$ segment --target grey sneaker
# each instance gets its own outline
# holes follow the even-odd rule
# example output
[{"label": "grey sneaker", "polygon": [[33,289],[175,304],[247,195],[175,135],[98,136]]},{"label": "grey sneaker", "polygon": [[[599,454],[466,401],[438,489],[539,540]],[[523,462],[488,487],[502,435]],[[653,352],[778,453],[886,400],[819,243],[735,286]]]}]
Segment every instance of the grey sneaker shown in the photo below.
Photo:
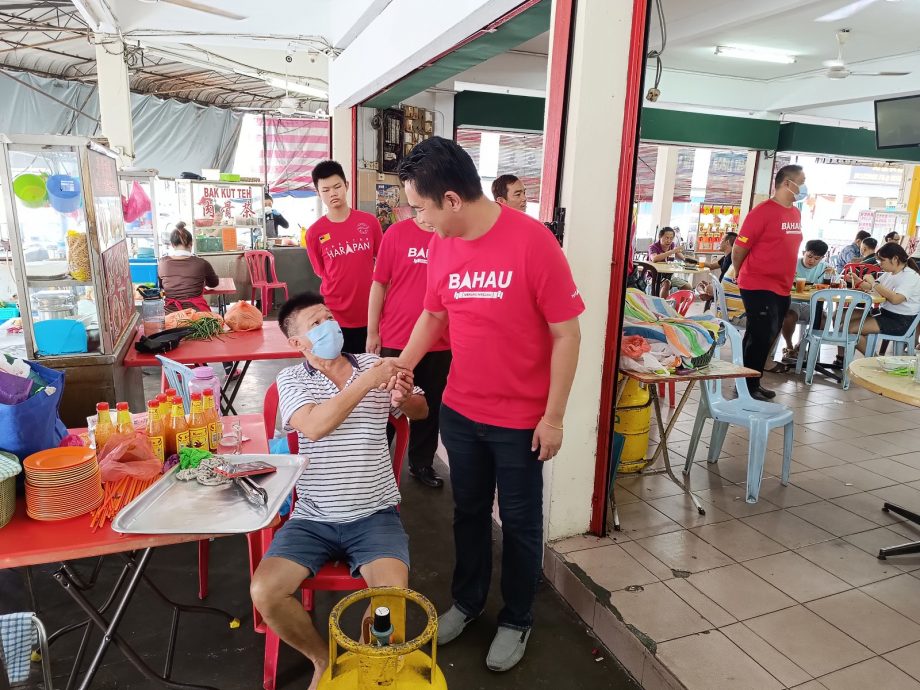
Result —
[{"label": "grey sneaker", "polygon": [[474,618],[467,616],[454,605],[448,611],[438,617],[438,646],[442,646],[447,644],[457,638]]},{"label": "grey sneaker", "polygon": [[523,631],[501,626],[497,631],[489,650],[486,662],[490,670],[500,672],[507,671],[514,667],[523,657],[531,631]]}]

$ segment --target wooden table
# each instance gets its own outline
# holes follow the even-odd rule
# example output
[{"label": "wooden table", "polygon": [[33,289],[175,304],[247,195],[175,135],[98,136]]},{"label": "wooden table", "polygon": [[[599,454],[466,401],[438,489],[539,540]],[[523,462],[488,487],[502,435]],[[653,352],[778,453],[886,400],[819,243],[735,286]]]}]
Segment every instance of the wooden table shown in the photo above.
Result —
[{"label": "wooden table", "polygon": [[[714,359],[708,366],[695,370],[690,370],[665,376],[627,371],[621,371],[624,377],[618,386],[615,403],[618,404],[628,378],[636,381],[646,387],[649,392],[659,433],[659,442],[655,452],[648,461],[647,467],[651,467],[656,461],[659,455],[663,456],[664,466],[660,468],[644,469],[639,474],[657,474],[664,473],[690,497],[699,514],[704,515],[705,511],[699,500],[691,491],[688,484],[679,480],[673,472],[667,445],[668,438],[674,427],[684,407],[695,384],[701,381],[759,377],[761,372],[719,359]],[[688,384],[667,425],[664,425],[658,393],[658,384],[684,382]],[[614,492],[612,488],[610,496],[614,530],[620,529]],[[616,486],[614,481],[610,486]]]},{"label": "wooden table", "polygon": [[[239,626],[239,619],[226,612],[210,607],[182,605],[166,597],[145,573],[154,548],[226,535],[175,534],[159,535],[121,534],[113,531],[109,523],[93,532],[90,527],[90,515],[59,521],[38,521],[27,517],[25,500],[19,497],[13,519],[0,530],[0,568],[27,567],[49,563],[61,563],[52,575],[88,617],[51,634],[49,643],[65,634],[83,628],[83,638],[65,688],[90,689],[110,643],[114,644],[146,678],[172,688],[202,688],[206,686],[182,684],[169,679],[180,612],[208,613],[225,618],[233,629]],[[163,675],[157,674],[129,644],[129,638],[118,633],[118,627],[141,581],[145,582],[156,595],[173,609],[173,620]],[[102,556],[125,554],[125,564],[104,604],[97,609],[83,593],[94,586],[102,564]],[[262,415],[251,414],[238,417],[243,435],[249,439],[243,443],[242,452],[261,454],[269,452]],[[100,629],[104,634],[81,681],[79,677],[94,627]],[[82,577],[70,560],[99,558],[90,578]],[[104,618],[109,608],[113,609],[109,618]]]},{"label": "wooden table", "polygon": [[[793,290],[790,295],[793,302],[810,302],[811,296],[818,290],[811,289],[807,289],[800,293]],[[880,295],[873,293],[863,293],[871,295],[873,303],[876,306],[883,304],[886,300]],[[833,301],[839,301],[839,297]]]},{"label": "wooden table", "polygon": [[204,288],[204,296],[212,295],[217,296],[217,300],[218,310],[222,317],[225,315],[227,304],[227,296],[236,294],[237,289],[233,278],[225,277],[221,277],[217,286],[213,288]]},{"label": "wooden table", "polygon": [[[232,381],[241,361],[244,365],[230,392],[221,391],[222,408],[225,414],[235,414],[233,405],[251,361],[301,358],[301,353],[291,348],[277,321],[264,321],[262,330],[227,333],[217,338],[205,341],[186,341],[164,355],[177,362],[188,365],[202,365],[212,362],[229,362],[233,364],[226,382]],[[124,367],[160,367],[160,363],[154,355],[140,353],[132,345],[124,360]],[[142,332],[140,327],[135,337],[135,343],[139,340]]]},{"label": "wooden table", "polygon": [[653,287],[653,294],[657,296],[660,291],[660,283],[663,275],[685,274],[690,276],[702,274],[707,274],[711,271],[704,266],[688,267],[678,260],[674,262],[646,262],[656,271],[656,275]]},{"label": "wooden table", "polygon": [[[915,383],[912,376],[899,376],[885,372],[880,365],[881,357],[860,358],[850,363],[848,370],[852,381],[867,389],[884,397],[920,408],[920,383]],[[890,556],[920,553],[920,540],[889,547],[881,548],[877,557],[883,560]],[[895,504],[883,502],[882,511],[892,512],[905,518],[915,525],[920,525],[920,515]]]}]

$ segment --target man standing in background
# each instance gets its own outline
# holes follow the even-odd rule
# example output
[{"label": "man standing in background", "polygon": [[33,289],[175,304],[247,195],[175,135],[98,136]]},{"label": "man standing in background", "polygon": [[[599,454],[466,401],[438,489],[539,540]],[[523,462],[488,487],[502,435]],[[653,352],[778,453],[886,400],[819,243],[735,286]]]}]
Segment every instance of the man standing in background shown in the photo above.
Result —
[{"label": "man standing in background", "polygon": [[348,207],[348,186],[342,166],[337,161],[327,160],[317,164],[312,173],[315,188],[327,210],[326,214],[309,227],[306,234],[306,245],[309,258],[316,274],[322,281],[320,291],[342,330],[344,337],[343,352],[364,353],[366,344],[367,332],[368,300],[373,276],[375,260],[382,240],[382,228],[374,215]]},{"label": "man standing in background", "polygon": [[776,173],[774,195],[751,210],[746,217],[732,250],[732,260],[745,309],[746,328],[743,340],[743,366],[760,371],[761,377],[745,379],[753,398],[764,401],[775,397],[775,392],[764,388],[761,382],[766,360],[780,332],[785,318],[790,309],[790,296],[797,265],[797,257],[802,239],[800,210],[794,205],[807,197],[804,172],[800,165],[786,165]]},{"label": "man standing in background", "polygon": [[[406,219],[390,226],[384,236],[377,259],[369,302],[367,352],[389,357],[398,357],[407,344],[415,324],[423,310],[428,264],[428,248],[434,232],[431,228],[418,224],[415,219]],[[414,382],[424,391],[429,411],[426,418],[412,421],[408,452],[409,473],[421,483],[432,488],[441,488],[444,483],[433,468],[433,460],[437,450],[441,401],[452,359],[449,340],[446,331],[426,352],[414,369]]]},{"label": "man standing in background", "polygon": [[526,213],[527,207],[526,189],[522,181],[516,176],[509,174],[505,174],[498,177],[492,182],[491,189],[494,200],[500,204],[506,205]]}]

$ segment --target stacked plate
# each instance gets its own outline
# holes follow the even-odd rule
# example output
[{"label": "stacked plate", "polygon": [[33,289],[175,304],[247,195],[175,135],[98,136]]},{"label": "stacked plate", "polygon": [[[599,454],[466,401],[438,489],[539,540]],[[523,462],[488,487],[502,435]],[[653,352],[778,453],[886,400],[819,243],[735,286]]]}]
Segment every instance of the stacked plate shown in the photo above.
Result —
[{"label": "stacked plate", "polygon": [[22,463],[25,472],[27,513],[31,518],[39,520],[62,520],[84,515],[99,506],[103,499],[100,471],[94,451],[84,447],[66,447],[46,450],[27,457]]}]

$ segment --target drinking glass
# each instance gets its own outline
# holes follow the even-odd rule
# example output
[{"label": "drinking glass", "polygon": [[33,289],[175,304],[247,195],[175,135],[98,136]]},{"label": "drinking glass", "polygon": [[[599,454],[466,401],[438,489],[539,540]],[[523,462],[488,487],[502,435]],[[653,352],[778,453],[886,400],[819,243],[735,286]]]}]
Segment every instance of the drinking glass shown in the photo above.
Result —
[{"label": "drinking glass", "polygon": [[89,443],[89,448],[95,448],[95,429],[99,420],[96,414],[91,416],[87,417],[87,435]]},{"label": "drinking glass", "polygon": [[223,455],[232,454],[241,454],[242,437],[241,428],[239,422],[224,422],[222,426],[222,435],[218,447],[218,453]]}]

